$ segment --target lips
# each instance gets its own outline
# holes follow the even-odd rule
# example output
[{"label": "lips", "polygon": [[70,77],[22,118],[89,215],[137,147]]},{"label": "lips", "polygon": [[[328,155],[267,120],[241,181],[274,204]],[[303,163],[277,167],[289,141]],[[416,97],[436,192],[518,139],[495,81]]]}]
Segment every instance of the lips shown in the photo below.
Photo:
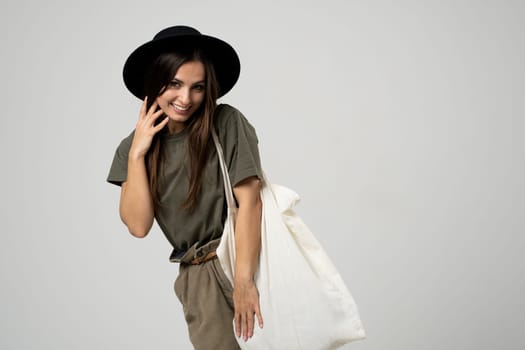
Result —
[{"label": "lips", "polygon": [[190,106],[183,107],[183,106],[178,105],[174,103],[170,104],[178,111],[183,112],[185,112],[189,110]]}]

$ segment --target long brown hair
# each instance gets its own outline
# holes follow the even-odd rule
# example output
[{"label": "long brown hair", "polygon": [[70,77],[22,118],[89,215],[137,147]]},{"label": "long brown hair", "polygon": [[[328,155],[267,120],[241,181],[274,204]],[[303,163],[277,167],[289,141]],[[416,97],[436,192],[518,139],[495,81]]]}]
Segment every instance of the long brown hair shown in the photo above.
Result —
[{"label": "long brown hair", "polygon": [[[180,66],[187,62],[198,61],[203,63],[205,70],[205,95],[202,104],[194,113],[187,122],[188,134],[188,146],[190,183],[187,195],[181,207],[190,210],[195,206],[197,197],[200,191],[202,175],[211,145],[211,131],[219,88],[213,65],[202,52],[196,49],[191,50],[172,52],[160,54],[150,67],[146,78],[145,91],[148,101],[147,105],[148,109],[154,102],[158,96],[162,94],[175,75]],[[146,166],[148,174],[149,184],[155,210],[159,209],[162,205],[160,198],[159,187],[165,181],[164,176],[166,153],[164,136],[169,133],[167,124],[163,129],[154,135],[151,145],[146,155]],[[159,117],[156,122],[160,122],[163,118]]]}]

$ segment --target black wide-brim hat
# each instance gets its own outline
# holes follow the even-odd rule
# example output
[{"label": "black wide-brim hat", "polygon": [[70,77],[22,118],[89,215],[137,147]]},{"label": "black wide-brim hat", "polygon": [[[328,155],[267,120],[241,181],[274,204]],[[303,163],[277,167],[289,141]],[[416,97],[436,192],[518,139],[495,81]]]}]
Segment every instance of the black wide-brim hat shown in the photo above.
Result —
[{"label": "black wide-brim hat", "polygon": [[201,34],[198,30],[187,26],[175,26],[164,29],[156,34],[152,40],[142,45],[132,52],[125,62],[123,73],[124,82],[129,91],[141,100],[145,99],[145,94],[144,89],[147,72],[151,63],[157,58],[159,54],[167,52],[176,52],[181,49],[196,48],[200,49],[213,65],[219,85],[219,98],[230,91],[237,81],[240,73],[240,63],[239,58],[232,46],[220,39],[210,36]]}]

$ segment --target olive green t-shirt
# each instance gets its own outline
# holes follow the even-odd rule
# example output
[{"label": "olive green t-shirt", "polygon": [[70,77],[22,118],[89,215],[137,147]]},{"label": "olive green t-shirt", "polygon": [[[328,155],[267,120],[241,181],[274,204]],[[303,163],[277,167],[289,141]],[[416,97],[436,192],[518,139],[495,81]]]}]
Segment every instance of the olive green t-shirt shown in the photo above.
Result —
[{"label": "olive green t-shirt", "polygon": [[[187,128],[180,132],[172,135],[165,134],[166,149],[165,180],[160,189],[162,207],[155,214],[155,219],[174,249],[173,255],[179,255],[195,244],[201,245],[221,236],[227,208],[224,192],[224,186],[218,158],[214,145],[203,172],[201,189],[195,207],[192,211],[182,209],[181,205],[185,199],[189,189],[189,161],[187,153]],[[232,186],[251,176],[262,177],[258,147],[258,141],[255,130],[245,117],[235,108],[226,104],[217,105],[214,124],[222,147]],[[128,154],[134,135],[134,130],[130,135],[123,139],[116,150],[107,180],[110,183],[121,186],[127,177]]]}]

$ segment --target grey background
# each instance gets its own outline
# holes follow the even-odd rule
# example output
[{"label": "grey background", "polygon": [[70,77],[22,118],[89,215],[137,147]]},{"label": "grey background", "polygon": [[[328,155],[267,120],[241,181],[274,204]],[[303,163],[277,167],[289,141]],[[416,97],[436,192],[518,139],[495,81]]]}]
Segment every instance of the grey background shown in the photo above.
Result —
[{"label": "grey background", "polygon": [[163,28],[173,24],[189,24],[229,42],[238,50],[243,67],[238,85],[221,100],[237,106],[257,128],[264,168],[272,181],[294,188],[303,198],[298,211],[334,260],[357,302],[369,339],[347,345],[346,349],[522,349],[525,345],[522,335],[525,322],[523,297],[524,199],[524,9],[523,1],[235,1],[3,1],[0,6],[1,44],[1,228],[0,349],[190,349],[182,313],[172,289],[178,266],[168,263],[169,245],[156,225],[146,240],[132,239],[118,218],[119,188],[104,183],[115,147],[134,128],[140,104],[125,89],[120,75],[126,55]]}]

